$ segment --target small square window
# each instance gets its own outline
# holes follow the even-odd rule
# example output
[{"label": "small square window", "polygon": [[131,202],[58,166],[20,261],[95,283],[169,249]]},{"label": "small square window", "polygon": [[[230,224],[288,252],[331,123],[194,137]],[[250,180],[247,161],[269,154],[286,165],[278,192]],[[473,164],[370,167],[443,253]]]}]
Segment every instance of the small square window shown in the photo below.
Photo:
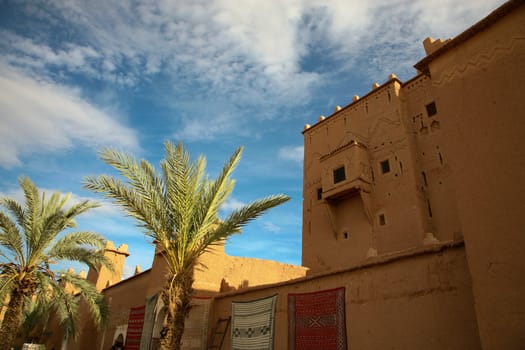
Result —
[{"label": "small square window", "polygon": [[345,180],[346,179],[345,170],[344,166],[338,168],[333,171],[333,178],[334,184]]},{"label": "small square window", "polygon": [[380,164],[382,173],[385,174],[389,172],[390,172],[390,166],[388,158],[387,160],[381,161]]},{"label": "small square window", "polygon": [[425,106],[428,117],[432,117],[433,115],[437,114],[437,108],[435,102],[431,102]]},{"label": "small square window", "polygon": [[322,200],[322,188],[318,188],[317,191],[317,198],[318,200]]},{"label": "small square window", "polygon": [[382,226],[386,225],[386,218],[384,214],[380,214],[378,217],[379,221],[379,225]]}]

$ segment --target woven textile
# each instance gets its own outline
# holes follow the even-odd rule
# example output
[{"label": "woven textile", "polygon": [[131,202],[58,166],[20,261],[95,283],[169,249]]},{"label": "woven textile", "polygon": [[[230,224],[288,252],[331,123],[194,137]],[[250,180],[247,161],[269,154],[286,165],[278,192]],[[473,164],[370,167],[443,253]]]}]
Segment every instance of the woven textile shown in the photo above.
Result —
[{"label": "woven textile", "polygon": [[126,350],[140,350],[140,343],[144,321],[145,310],[145,306],[140,306],[142,307],[131,308],[129,316],[128,323],[125,345]]},{"label": "woven textile", "polygon": [[276,301],[277,303],[277,294],[267,298],[245,302],[232,302],[232,322],[231,331],[232,343],[231,350],[269,350],[273,349],[274,324]]},{"label": "woven textile", "polygon": [[293,294],[288,294],[289,340],[289,350],[346,350],[345,290],[343,286],[342,288],[311,293]]},{"label": "woven textile", "polygon": [[186,350],[204,350],[206,347],[207,334],[209,310],[211,301],[211,297],[204,297],[194,296],[192,300],[190,313],[185,322],[185,326],[182,341],[181,349]]}]

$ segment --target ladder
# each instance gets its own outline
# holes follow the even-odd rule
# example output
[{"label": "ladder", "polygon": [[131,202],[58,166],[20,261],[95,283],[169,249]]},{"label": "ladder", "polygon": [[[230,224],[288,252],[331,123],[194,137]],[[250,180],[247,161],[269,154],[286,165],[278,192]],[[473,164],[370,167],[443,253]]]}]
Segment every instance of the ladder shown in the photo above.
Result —
[{"label": "ladder", "polygon": [[209,341],[208,350],[220,350],[222,346],[225,337],[229,326],[230,325],[231,317],[225,318],[219,318],[215,326],[212,334]]}]

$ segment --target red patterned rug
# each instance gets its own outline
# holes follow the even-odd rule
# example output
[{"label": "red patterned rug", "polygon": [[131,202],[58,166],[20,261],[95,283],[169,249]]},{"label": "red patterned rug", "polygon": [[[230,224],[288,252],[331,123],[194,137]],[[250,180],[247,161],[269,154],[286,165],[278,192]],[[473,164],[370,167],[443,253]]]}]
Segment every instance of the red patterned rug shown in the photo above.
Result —
[{"label": "red patterned rug", "polygon": [[345,287],[340,288],[310,293],[298,293],[288,294],[289,340],[289,350],[347,350],[346,333],[345,306]]},{"label": "red patterned rug", "polygon": [[139,350],[143,326],[144,322],[145,310],[145,306],[140,306],[142,307],[131,308],[128,321],[128,325],[125,344],[125,350]]}]

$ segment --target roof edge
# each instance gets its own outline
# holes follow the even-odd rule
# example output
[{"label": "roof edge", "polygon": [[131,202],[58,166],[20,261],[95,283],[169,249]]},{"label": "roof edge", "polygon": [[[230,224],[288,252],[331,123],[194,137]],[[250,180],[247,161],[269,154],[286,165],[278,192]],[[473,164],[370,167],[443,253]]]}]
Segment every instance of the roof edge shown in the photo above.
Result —
[{"label": "roof edge", "polygon": [[425,71],[430,63],[437,58],[462,43],[491,26],[500,19],[504,17],[517,8],[525,4],[525,1],[521,0],[510,0],[493,11],[487,16],[470,27],[446,43],[440,48],[425,57],[414,65],[417,70],[421,72]]},{"label": "roof edge", "polygon": [[303,129],[301,132],[303,135],[312,129],[317,127],[328,120],[334,117],[338,114],[340,114],[344,111],[361,103],[370,96],[384,89],[385,87],[397,82],[402,87],[403,83],[400,79],[396,77],[392,77],[382,84],[374,88],[363,96],[358,98],[357,100],[351,102],[340,109],[325,117],[325,119],[319,121],[312,125],[307,128]]}]

